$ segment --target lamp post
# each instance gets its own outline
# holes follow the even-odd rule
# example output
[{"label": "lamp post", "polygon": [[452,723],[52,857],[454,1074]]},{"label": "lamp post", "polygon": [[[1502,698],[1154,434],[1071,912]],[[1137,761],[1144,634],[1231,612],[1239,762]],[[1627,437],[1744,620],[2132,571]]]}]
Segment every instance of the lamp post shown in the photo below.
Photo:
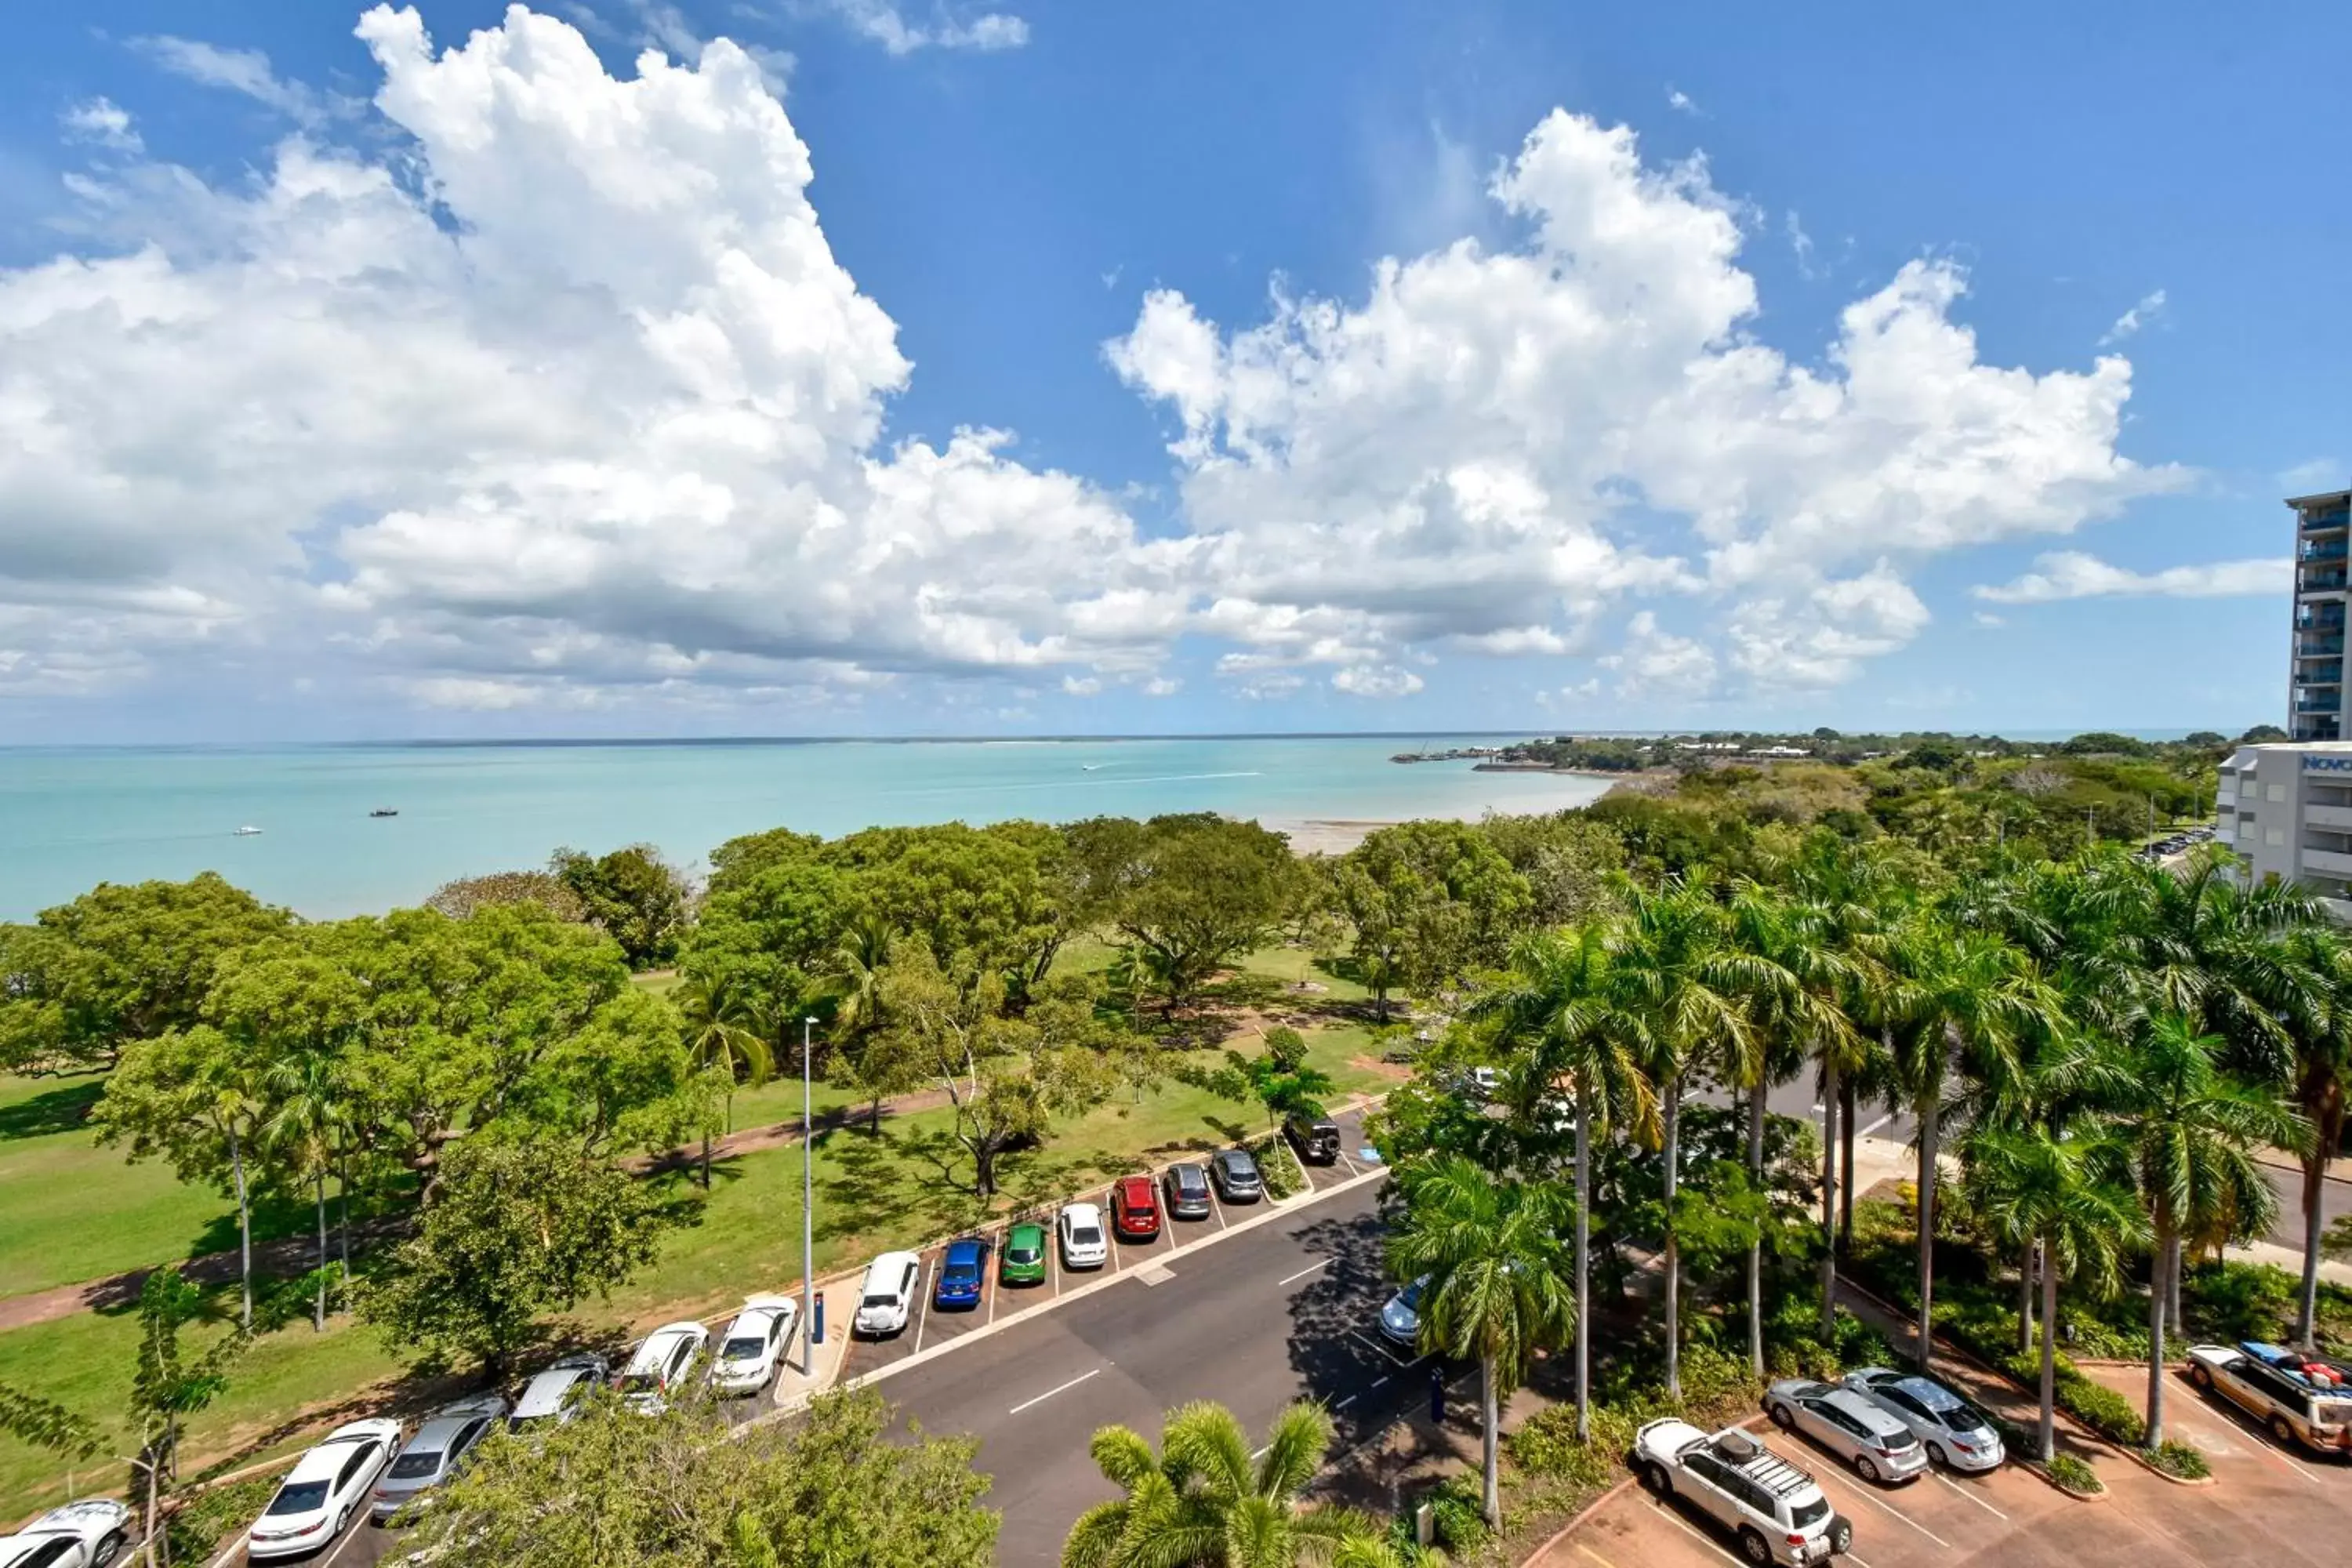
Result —
[{"label": "lamp post", "polygon": [[818,1326],[814,1316],[813,1222],[813,1127],[811,1081],[811,1038],[814,1017],[803,1017],[803,1375],[813,1375]]}]

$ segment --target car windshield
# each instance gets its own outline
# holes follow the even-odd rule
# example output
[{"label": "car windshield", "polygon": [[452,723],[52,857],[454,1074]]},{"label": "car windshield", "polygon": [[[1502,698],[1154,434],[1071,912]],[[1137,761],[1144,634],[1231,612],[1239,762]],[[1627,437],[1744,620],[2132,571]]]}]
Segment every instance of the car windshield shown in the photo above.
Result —
[{"label": "car windshield", "polygon": [[405,1453],[394,1460],[388,1472],[388,1478],[396,1480],[411,1480],[427,1479],[436,1474],[441,1466],[443,1456],[439,1450]]},{"label": "car windshield", "polygon": [[267,1510],[272,1516],[298,1515],[318,1511],[326,1502],[330,1490],[329,1482],[320,1481],[290,1483],[281,1488]]},{"label": "car windshield", "polygon": [[1423,1281],[1416,1279],[1405,1287],[1400,1293],[1398,1299],[1402,1305],[1410,1310],[1416,1310],[1423,1286]]},{"label": "car windshield", "polygon": [[1988,1413],[1964,1399],[1954,1398],[1941,1404],[1937,1413],[1946,1425],[1955,1430],[1965,1431],[1991,1428],[1992,1420]]},{"label": "car windshield", "polygon": [[509,1416],[507,1424],[509,1432],[520,1433],[538,1425],[545,1424],[553,1417],[555,1412],[541,1412],[534,1414],[519,1414]]},{"label": "car windshield", "polygon": [[1079,1246],[1094,1246],[1101,1241],[1101,1232],[1093,1226],[1080,1226],[1073,1227],[1072,1234],[1073,1242]]},{"label": "car windshield", "polygon": [[756,1334],[734,1337],[725,1342],[721,1353],[723,1358],[730,1360],[745,1360],[757,1359],[763,1354],[767,1342],[764,1337]]},{"label": "car windshield", "polygon": [[1811,1501],[1793,1504],[1791,1510],[1791,1522],[1797,1529],[1802,1529],[1821,1521],[1831,1511],[1826,1499],[1817,1499]]},{"label": "car windshield", "polygon": [[1040,1256],[1040,1249],[1037,1246],[1024,1242],[1009,1245],[1005,1255],[1007,1261],[1018,1264],[1026,1264],[1037,1261]]},{"label": "car windshield", "polygon": [[944,1277],[950,1282],[967,1282],[977,1279],[979,1271],[976,1262],[951,1262],[946,1267]]},{"label": "car windshield", "polygon": [[625,1394],[639,1394],[658,1393],[663,1385],[661,1376],[656,1373],[635,1373],[623,1375],[617,1387]]},{"label": "car windshield", "polygon": [[868,1294],[863,1300],[860,1306],[864,1309],[873,1309],[887,1310],[896,1305],[896,1297],[887,1294]]},{"label": "car windshield", "polygon": [[1196,1195],[1205,1193],[1206,1182],[1204,1174],[1196,1168],[1183,1167],[1175,1172],[1175,1184],[1179,1191],[1187,1195]]}]

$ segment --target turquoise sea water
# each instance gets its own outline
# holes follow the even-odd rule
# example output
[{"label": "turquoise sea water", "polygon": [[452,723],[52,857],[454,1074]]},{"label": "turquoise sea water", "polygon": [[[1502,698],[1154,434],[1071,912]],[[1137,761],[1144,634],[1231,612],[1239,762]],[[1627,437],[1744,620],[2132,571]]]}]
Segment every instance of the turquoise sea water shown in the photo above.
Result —
[{"label": "turquoise sea water", "polygon": [[[449,878],[541,864],[559,845],[598,852],[641,840],[691,866],[730,836],[782,826],[832,836],[868,826],[1212,810],[1312,835],[1310,823],[1557,809],[1597,799],[1606,783],[1565,775],[1473,773],[1468,763],[1391,763],[1397,752],[1475,743],[1465,739],[1358,737],[1034,742],[849,742],[0,749],[0,920],[20,920],[100,882],[184,877],[213,868],[266,899],[320,919],[417,902]],[[397,817],[370,819],[375,807],[397,809]]]}]

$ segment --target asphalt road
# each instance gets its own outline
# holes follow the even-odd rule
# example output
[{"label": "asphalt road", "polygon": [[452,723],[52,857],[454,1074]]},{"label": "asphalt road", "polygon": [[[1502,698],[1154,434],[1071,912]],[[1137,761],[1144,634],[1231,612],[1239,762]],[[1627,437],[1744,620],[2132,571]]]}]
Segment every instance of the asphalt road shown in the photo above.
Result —
[{"label": "asphalt road", "polygon": [[1255,1436],[1286,1403],[1307,1395],[1333,1408],[1339,1425],[1335,1454],[1376,1433],[1427,1392],[1425,1370],[1379,1342],[1376,1313],[1389,1292],[1379,1273],[1378,1183],[1366,1183],[1209,1246],[1180,1252],[1163,1263],[884,1380],[880,1391],[929,1432],[979,1436],[978,1466],[994,1479],[989,1501],[1005,1513],[997,1560],[1014,1568],[1055,1563],[1066,1529],[1087,1506],[1115,1495],[1087,1455],[1090,1435],[1104,1424],[1124,1423],[1156,1439],[1163,1413],[1192,1399],[1213,1399],[1229,1406]]}]

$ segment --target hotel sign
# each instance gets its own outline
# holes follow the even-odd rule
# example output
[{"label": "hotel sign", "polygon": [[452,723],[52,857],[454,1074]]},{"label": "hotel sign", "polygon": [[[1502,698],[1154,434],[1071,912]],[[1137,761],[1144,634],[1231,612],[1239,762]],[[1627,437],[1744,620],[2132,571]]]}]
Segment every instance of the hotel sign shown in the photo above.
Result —
[{"label": "hotel sign", "polygon": [[2304,772],[2320,771],[2328,772],[2352,773],[2352,756],[2306,754],[2302,758]]}]

